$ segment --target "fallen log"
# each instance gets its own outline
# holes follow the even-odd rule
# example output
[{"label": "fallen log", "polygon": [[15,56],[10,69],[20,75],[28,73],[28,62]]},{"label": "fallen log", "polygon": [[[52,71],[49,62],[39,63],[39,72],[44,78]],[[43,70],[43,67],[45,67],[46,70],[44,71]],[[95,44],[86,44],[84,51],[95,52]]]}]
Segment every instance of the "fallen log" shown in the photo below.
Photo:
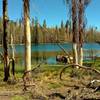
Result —
[{"label": "fallen log", "polygon": [[51,97],[59,97],[61,100],[67,98],[65,96],[60,93],[53,93],[48,95],[49,99]]},{"label": "fallen log", "polygon": [[62,75],[63,71],[64,72],[66,68],[71,67],[73,68],[77,68],[77,66],[80,68],[87,70],[91,70],[95,72],[100,75],[100,71],[94,68],[83,66],[82,66],[78,64],[67,64],[69,65],[64,65],[66,66],[62,68],[60,72],[60,80],[62,80],[61,76],[62,78]]},{"label": "fallen log", "polygon": [[[71,58],[72,56],[61,46],[59,41],[57,41],[57,45],[63,50],[68,57],[71,64],[72,61]],[[59,42],[59,43],[58,44],[58,42]]]},{"label": "fallen log", "polygon": [[[87,88],[91,88],[94,89],[94,92],[100,91],[100,80],[92,80],[87,86]],[[99,83],[99,85],[95,85],[95,83]]]}]

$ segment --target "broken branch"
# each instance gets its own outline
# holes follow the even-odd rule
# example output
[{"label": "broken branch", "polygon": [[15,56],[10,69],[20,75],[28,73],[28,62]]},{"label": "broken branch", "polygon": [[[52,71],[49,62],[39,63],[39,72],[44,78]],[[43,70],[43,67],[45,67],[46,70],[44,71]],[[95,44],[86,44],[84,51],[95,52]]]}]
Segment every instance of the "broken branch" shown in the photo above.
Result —
[{"label": "broken branch", "polygon": [[83,66],[82,66],[78,64],[69,64],[67,65],[61,69],[60,74],[60,79],[63,79],[61,78],[62,76],[63,71],[64,72],[66,68],[70,67],[75,68],[73,67],[77,68],[77,66],[80,68],[88,70],[91,70],[99,74],[100,76],[100,71],[94,68]]}]

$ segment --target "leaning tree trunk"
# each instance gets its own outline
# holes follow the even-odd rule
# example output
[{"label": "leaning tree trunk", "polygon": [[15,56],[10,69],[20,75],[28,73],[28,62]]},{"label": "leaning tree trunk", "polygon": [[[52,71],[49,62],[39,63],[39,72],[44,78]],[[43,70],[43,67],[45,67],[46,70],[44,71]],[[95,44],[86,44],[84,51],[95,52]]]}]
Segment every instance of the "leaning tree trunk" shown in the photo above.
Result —
[{"label": "leaning tree trunk", "polygon": [[4,81],[7,81],[9,77],[9,63],[8,50],[8,34],[7,29],[8,23],[7,10],[7,0],[3,0],[3,43],[4,57]]},{"label": "leaning tree trunk", "polygon": [[[29,11],[29,0],[23,0],[24,6],[23,4],[24,8],[24,29],[25,43],[25,71],[29,73],[26,74],[26,75],[29,79],[31,74],[30,71],[28,70],[31,70],[31,39],[30,28],[30,24]],[[28,72],[28,71],[29,71],[29,72]]]},{"label": "leaning tree trunk", "polygon": [[79,64],[82,65],[83,65],[83,24],[84,10],[84,0],[79,0],[78,6],[79,12],[78,16],[79,22],[79,27],[78,25],[79,29]]},{"label": "leaning tree trunk", "polygon": [[77,25],[77,9],[76,0],[72,0],[72,25],[73,39],[73,63],[78,64],[78,57],[77,50],[78,38]]}]

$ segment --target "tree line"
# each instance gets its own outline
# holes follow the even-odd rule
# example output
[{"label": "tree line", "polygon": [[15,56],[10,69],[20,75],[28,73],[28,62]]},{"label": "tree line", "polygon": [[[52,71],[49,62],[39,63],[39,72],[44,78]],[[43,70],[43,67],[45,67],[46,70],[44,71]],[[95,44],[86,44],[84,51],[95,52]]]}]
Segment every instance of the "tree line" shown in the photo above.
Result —
[{"label": "tree line", "polygon": [[[63,21],[61,21],[61,25],[59,26],[56,25],[55,27],[47,27],[46,20],[44,20],[42,25],[41,26],[38,20],[39,19],[36,19],[32,18],[30,26],[31,36],[31,43],[54,43],[58,41],[56,40],[58,40],[63,43],[66,42],[72,42],[72,36],[73,38],[72,32],[72,28],[71,21],[69,21],[67,20],[65,25]],[[8,36],[9,44],[11,39],[10,35],[12,34],[14,39],[14,44],[23,44],[24,42],[24,31],[23,20],[19,19],[18,21],[9,20],[8,25]],[[87,42],[92,42],[99,41],[100,34],[99,30],[98,32],[96,27],[90,27],[89,29],[85,29],[84,41]],[[0,17],[0,44],[2,44],[3,27],[3,19]]]},{"label": "tree line", "polygon": [[[67,24],[67,28],[66,30],[66,26],[62,20],[61,23],[60,27],[57,26],[53,27],[47,27],[46,20],[43,21],[43,25],[40,25],[39,21],[37,20],[39,19],[36,19],[32,18],[30,26],[31,36],[31,43],[54,43],[58,40],[60,40],[62,42],[71,42],[71,37],[72,39],[71,33],[68,28],[69,28],[68,21]],[[20,44],[24,43],[24,33],[23,20],[13,21],[9,20],[8,27],[8,37],[10,41],[10,34],[12,34],[14,39],[14,43],[16,44]],[[1,37],[3,33],[3,21],[1,17],[0,19],[0,33]],[[0,45],[2,42],[2,38],[0,38]]]}]

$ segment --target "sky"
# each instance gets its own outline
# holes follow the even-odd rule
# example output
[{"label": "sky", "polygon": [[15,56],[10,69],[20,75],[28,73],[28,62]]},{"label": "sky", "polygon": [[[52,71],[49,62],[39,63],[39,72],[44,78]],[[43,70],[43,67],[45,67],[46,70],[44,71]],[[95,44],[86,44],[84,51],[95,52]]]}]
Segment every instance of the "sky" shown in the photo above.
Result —
[{"label": "sky", "polygon": [[[38,18],[38,19],[40,23],[41,24],[42,24],[44,19],[46,19],[47,25],[48,26],[56,26],[56,25],[60,26],[61,20],[63,20],[65,24],[67,19],[68,20],[69,19],[68,12],[68,6],[67,8],[63,0],[30,0],[30,15],[32,19],[32,17],[34,18]],[[100,8],[100,0],[91,0],[91,2],[87,8],[86,9],[85,13],[87,20],[87,27],[93,26],[100,30],[100,10],[99,12]],[[8,0],[8,15],[11,21],[12,20],[17,20],[21,18],[22,18],[23,14],[23,6],[22,8],[23,3],[21,2],[24,0]],[[2,0],[0,0],[0,16],[2,16]]]}]

